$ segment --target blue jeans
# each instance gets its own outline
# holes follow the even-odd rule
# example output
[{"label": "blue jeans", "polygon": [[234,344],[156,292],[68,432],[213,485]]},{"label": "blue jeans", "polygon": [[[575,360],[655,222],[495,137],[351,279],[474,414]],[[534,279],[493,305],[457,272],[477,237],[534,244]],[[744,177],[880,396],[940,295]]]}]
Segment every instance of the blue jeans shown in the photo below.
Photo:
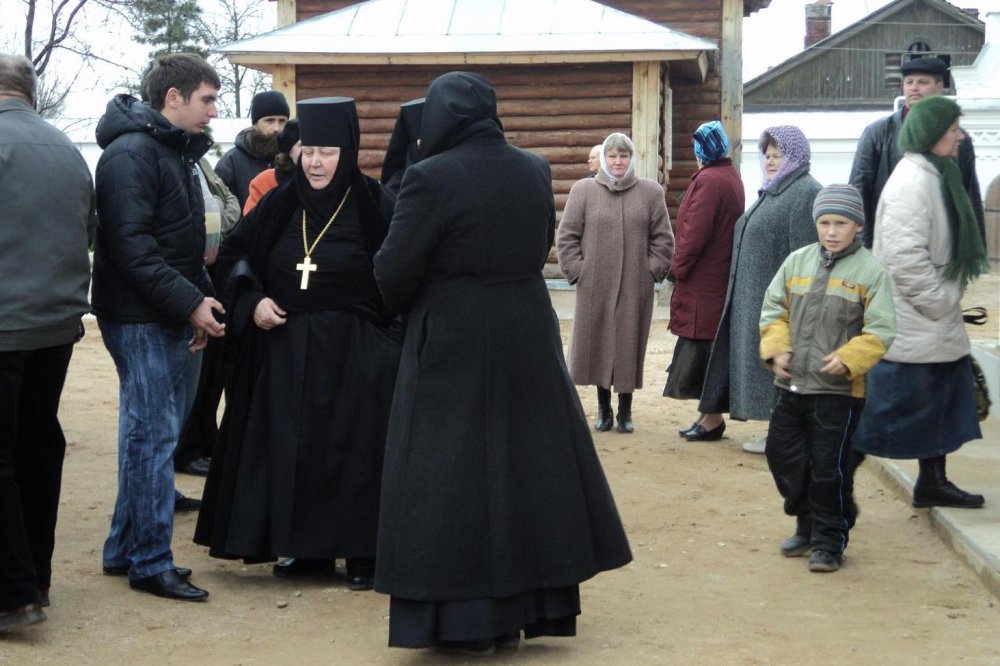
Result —
[{"label": "blue jeans", "polygon": [[174,474],[172,458],[183,422],[190,384],[187,365],[194,360],[187,347],[193,331],[189,325],[166,325],[151,323],[125,323],[99,318],[98,322],[105,345],[114,360],[119,377],[118,493],[109,535],[104,545],[103,562],[104,567],[129,567],[129,578],[135,580],[153,576],[173,568],[171,545],[174,504]]}]

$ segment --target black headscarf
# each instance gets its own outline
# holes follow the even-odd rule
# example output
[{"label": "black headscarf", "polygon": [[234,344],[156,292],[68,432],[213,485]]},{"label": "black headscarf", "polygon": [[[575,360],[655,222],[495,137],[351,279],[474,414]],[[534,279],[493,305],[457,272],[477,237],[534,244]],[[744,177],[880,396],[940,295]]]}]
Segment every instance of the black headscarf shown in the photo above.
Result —
[{"label": "black headscarf", "polygon": [[497,115],[496,96],[491,86],[481,75],[459,71],[443,74],[432,82],[426,95],[421,127],[421,144],[419,154],[421,160],[460,144],[476,134],[503,136],[503,127]]},{"label": "black headscarf", "polygon": [[394,176],[404,171],[409,166],[417,161],[418,157],[417,141],[421,138],[421,121],[424,105],[424,98],[419,98],[402,104],[392,132],[387,150],[383,162],[380,182],[387,186]]},{"label": "black headscarf", "polygon": [[349,186],[359,180],[358,155],[360,143],[360,129],[355,103],[352,98],[340,97],[302,99],[297,105],[301,146],[337,147],[341,149],[338,163],[333,177],[328,185],[320,190],[313,189],[304,171],[304,160],[301,156],[295,172],[295,185],[302,208],[307,211],[311,221],[317,222],[322,228],[340,205]]}]

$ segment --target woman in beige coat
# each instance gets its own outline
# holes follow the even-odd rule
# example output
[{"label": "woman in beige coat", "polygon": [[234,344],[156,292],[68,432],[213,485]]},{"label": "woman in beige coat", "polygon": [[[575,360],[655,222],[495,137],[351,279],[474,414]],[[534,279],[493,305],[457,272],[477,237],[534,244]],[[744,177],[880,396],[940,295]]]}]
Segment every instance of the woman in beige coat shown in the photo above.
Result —
[{"label": "woman in beige coat", "polygon": [[556,245],[561,268],[570,283],[577,286],[576,303],[568,359],[570,372],[576,385],[597,385],[599,410],[595,429],[606,432],[612,428],[611,387],[619,393],[617,431],[623,433],[632,433],[631,401],[633,390],[642,387],[643,364],[654,304],[654,283],[662,281],[670,269],[674,240],[662,186],[655,181],[635,176],[634,146],[626,134],[612,133],[603,143],[597,177],[580,180],[572,187],[557,233]]}]

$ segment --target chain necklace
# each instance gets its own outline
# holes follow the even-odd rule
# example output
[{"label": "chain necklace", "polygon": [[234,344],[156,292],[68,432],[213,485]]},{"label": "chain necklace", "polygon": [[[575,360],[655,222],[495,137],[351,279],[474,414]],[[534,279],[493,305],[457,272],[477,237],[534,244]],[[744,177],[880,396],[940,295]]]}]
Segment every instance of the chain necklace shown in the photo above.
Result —
[{"label": "chain necklace", "polygon": [[351,190],[351,186],[349,186],[343,198],[331,217],[314,241],[310,247],[307,238],[307,214],[304,206],[302,212],[302,232],[303,244],[305,256],[303,262],[296,265],[296,270],[302,271],[302,276],[300,284],[300,289],[305,291],[308,287],[309,277],[310,273],[318,270],[318,265],[312,262],[311,255],[322,238],[336,218],[346,202]]}]

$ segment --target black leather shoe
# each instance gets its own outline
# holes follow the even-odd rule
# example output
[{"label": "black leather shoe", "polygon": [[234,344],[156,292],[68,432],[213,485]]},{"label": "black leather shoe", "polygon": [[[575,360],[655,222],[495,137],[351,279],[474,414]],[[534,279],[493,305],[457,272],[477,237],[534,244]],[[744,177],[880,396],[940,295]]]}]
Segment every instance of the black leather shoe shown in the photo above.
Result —
[{"label": "black leather shoe", "polygon": [[716,441],[721,440],[726,429],[726,424],[724,421],[711,430],[707,430],[700,424],[696,426],[694,430],[688,433],[685,437],[688,441]]},{"label": "black leather shoe", "polygon": [[49,589],[48,588],[44,589],[38,589],[39,599],[39,603],[41,607],[48,607],[51,605],[49,593]]},{"label": "black leather shoe", "polygon": [[679,430],[678,433],[681,437],[685,437],[689,434],[693,433],[699,424],[697,421],[693,423],[686,429]]},{"label": "black leather shoe", "polygon": [[174,513],[181,513],[199,510],[201,506],[201,500],[181,495],[175,499]]},{"label": "black leather shoe", "polygon": [[287,558],[273,565],[272,570],[274,575],[280,577],[296,577],[332,573],[334,568],[334,561],[302,558]]},{"label": "black leather shoe", "polygon": [[197,476],[207,477],[210,469],[210,460],[203,457],[195,460],[182,467],[177,470],[180,473]]},{"label": "black leather shoe", "polygon": [[936,506],[958,508],[980,508],[985,504],[983,495],[969,493],[960,489],[950,481],[946,480],[935,486],[915,485],[913,493],[913,506],[919,508],[927,508]]},{"label": "black leather shoe", "polygon": [[207,598],[208,592],[195,586],[179,575],[176,570],[171,569],[151,577],[129,581],[129,585],[133,589],[150,593],[161,597],[185,601],[202,601]]},{"label": "black leather shoe", "polygon": [[[116,567],[103,566],[103,574],[107,576],[120,576],[128,574],[129,566]],[[189,578],[192,572],[190,569],[181,567],[175,567],[174,569],[181,578]]]}]

